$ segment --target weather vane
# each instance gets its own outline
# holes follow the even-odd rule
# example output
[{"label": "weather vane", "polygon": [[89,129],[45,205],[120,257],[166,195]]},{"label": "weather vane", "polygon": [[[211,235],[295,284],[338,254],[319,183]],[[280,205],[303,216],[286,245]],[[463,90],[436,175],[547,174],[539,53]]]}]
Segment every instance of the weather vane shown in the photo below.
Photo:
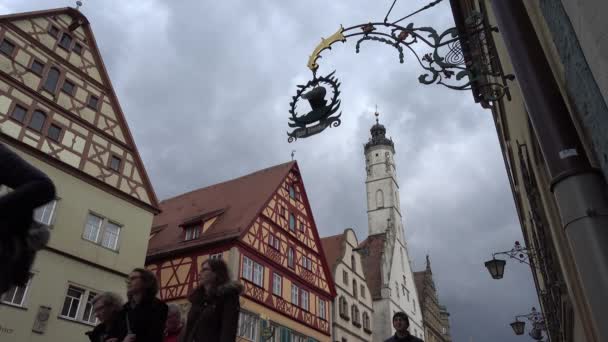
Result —
[{"label": "weather vane", "polygon": [[[320,133],[328,127],[336,127],[340,125],[340,115],[331,116],[338,111],[340,105],[339,94],[339,81],[333,72],[326,76],[317,76],[319,66],[318,62],[323,52],[331,49],[336,42],[345,42],[351,38],[357,38],[355,50],[358,54],[363,42],[379,42],[395,48],[398,53],[400,64],[405,62],[405,51],[409,51],[413,57],[414,64],[420,65],[423,70],[417,80],[424,85],[439,84],[454,90],[465,90],[474,89],[480,100],[486,102],[497,101],[505,97],[510,100],[510,95],[507,81],[515,79],[513,75],[505,75],[500,67],[496,67],[488,41],[497,28],[487,25],[481,13],[475,12],[465,20],[464,27],[459,29],[455,27],[438,34],[434,28],[427,26],[416,27],[412,22],[403,27],[399,23],[417,14],[433,7],[444,0],[431,1],[425,6],[393,22],[388,20],[397,0],[394,0],[383,21],[369,22],[345,28],[341,25],[339,29],[327,38],[322,38],[309,57],[307,67],[311,70],[313,78],[304,85],[297,85],[298,89],[290,104],[290,121],[289,126],[296,129],[288,133],[288,142],[292,142],[299,138],[304,138]],[[313,110],[305,114],[299,116],[295,108],[301,98],[308,99]],[[325,99],[326,89],[319,84],[331,85],[333,95],[329,103]],[[427,52],[420,55],[414,47],[416,43],[427,47]],[[311,89],[306,95],[302,92]]]},{"label": "weather vane", "polygon": [[79,10],[80,6],[81,8],[83,4],[82,1],[78,0],[77,2],[76,0],[76,9]]},{"label": "weather vane", "polygon": [[292,150],[291,153],[291,159],[293,162],[295,154],[296,150]]}]

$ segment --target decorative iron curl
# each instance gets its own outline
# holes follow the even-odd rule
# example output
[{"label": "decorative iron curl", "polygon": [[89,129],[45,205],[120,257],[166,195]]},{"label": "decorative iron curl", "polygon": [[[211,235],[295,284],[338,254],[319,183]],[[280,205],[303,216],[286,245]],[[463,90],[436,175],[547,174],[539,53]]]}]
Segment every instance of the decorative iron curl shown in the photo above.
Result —
[{"label": "decorative iron curl", "polygon": [[373,41],[378,41],[384,43],[393,47],[397,49],[399,53],[399,57],[400,63],[404,63],[404,56],[403,49],[399,44],[399,42],[393,42],[388,39],[383,38],[381,37],[371,36],[367,35],[369,36],[365,36],[357,41],[356,46],[356,53],[360,53],[360,44],[364,41],[368,40]]}]

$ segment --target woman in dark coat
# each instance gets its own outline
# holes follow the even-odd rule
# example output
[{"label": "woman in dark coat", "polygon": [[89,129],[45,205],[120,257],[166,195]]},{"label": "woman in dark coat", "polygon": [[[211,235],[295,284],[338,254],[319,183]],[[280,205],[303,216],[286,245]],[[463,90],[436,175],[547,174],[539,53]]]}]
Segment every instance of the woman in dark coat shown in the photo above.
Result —
[{"label": "woman in dark coat", "polygon": [[188,316],[187,322],[181,342],[234,342],[236,338],[239,314],[239,296],[242,290],[242,284],[230,281],[226,263],[220,259],[210,259],[202,263],[199,278],[199,287],[190,295],[189,299],[192,304]]},{"label": "woman in dark coat", "polygon": [[52,182],[45,174],[28,163],[0,142],[0,185],[6,185],[13,190],[0,198],[0,275],[0,294],[15,286],[24,286],[29,279],[29,274],[36,252],[49,242],[49,230],[33,222],[33,213],[35,209],[55,199],[55,188]]},{"label": "woman in dark coat", "polygon": [[127,295],[129,300],[123,307],[120,318],[126,322],[128,331],[126,338],[122,342],[162,342],[164,338],[164,330],[167,317],[168,306],[155,297],[159,289],[157,279],[153,273],[145,269],[137,268],[130,273],[127,283]]},{"label": "woman in dark coat", "polygon": [[127,329],[126,322],[120,319],[120,314],[123,304],[123,300],[116,294],[109,292],[105,292],[96,296],[92,301],[93,309],[96,316],[100,322],[93,330],[86,333],[91,342],[122,342],[127,334]]}]

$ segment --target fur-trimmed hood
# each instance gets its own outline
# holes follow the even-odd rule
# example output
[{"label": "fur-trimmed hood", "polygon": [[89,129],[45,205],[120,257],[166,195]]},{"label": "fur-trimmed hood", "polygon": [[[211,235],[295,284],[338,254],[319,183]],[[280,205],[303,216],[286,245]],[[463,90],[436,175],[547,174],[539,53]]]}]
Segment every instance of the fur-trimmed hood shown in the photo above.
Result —
[{"label": "fur-trimmed hood", "polygon": [[[234,295],[236,296],[240,295],[244,288],[242,284],[238,281],[231,281],[219,286],[211,296],[214,297],[221,297],[230,295]],[[204,287],[200,286],[196,288],[188,298],[190,302],[194,303],[198,302],[207,296]]]}]

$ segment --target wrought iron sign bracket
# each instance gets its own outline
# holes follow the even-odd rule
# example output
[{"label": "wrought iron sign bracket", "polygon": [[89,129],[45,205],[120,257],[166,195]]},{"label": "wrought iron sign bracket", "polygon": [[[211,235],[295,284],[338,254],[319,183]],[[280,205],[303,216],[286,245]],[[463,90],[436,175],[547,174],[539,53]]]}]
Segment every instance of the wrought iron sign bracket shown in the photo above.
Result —
[{"label": "wrought iron sign bracket", "polygon": [[[405,26],[398,24],[403,20],[434,6],[443,0],[436,0],[424,7],[394,22],[389,22],[388,17],[394,6],[394,1],[383,22],[370,22],[345,28],[341,25],[338,30],[327,38],[322,38],[309,57],[307,65],[314,77],[307,84],[298,86],[297,94],[292,98],[290,114],[291,127],[297,127],[294,131],[288,132],[289,142],[319,133],[328,127],[335,127],[340,124],[339,115],[333,118],[329,117],[338,110],[340,103],[337,96],[339,83],[333,72],[327,76],[321,77],[317,76],[321,55],[339,41],[343,43],[356,38],[355,50],[358,54],[364,42],[378,42],[392,47],[397,51],[400,64],[406,61],[405,51],[409,51],[413,59],[423,70],[417,80],[424,85],[439,84],[454,90],[473,90],[477,102],[487,103],[500,100],[504,97],[510,100],[508,81],[515,79],[512,74],[505,75],[497,61],[491,39],[492,33],[499,31],[496,27],[489,25],[481,13],[475,12],[465,20],[464,27],[460,29],[453,27],[439,34],[433,27],[416,27],[413,22]],[[334,95],[329,105],[325,105],[324,90],[307,96],[313,108],[311,112],[301,116],[297,114],[295,109],[299,99],[304,96],[303,91],[309,88],[315,89],[322,88],[321,82],[333,86]],[[414,49],[415,44],[424,45],[428,52],[421,55]]]},{"label": "wrought iron sign bracket", "polygon": [[494,259],[497,255],[505,255],[512,259],[514,259],[522,263],[535,267],[537,267],[534,261],[534,250],[531,248],[524,247],[518,242],[520,241],[515,241],[514,247],[508,251],[497,252],[492,254]]}]

